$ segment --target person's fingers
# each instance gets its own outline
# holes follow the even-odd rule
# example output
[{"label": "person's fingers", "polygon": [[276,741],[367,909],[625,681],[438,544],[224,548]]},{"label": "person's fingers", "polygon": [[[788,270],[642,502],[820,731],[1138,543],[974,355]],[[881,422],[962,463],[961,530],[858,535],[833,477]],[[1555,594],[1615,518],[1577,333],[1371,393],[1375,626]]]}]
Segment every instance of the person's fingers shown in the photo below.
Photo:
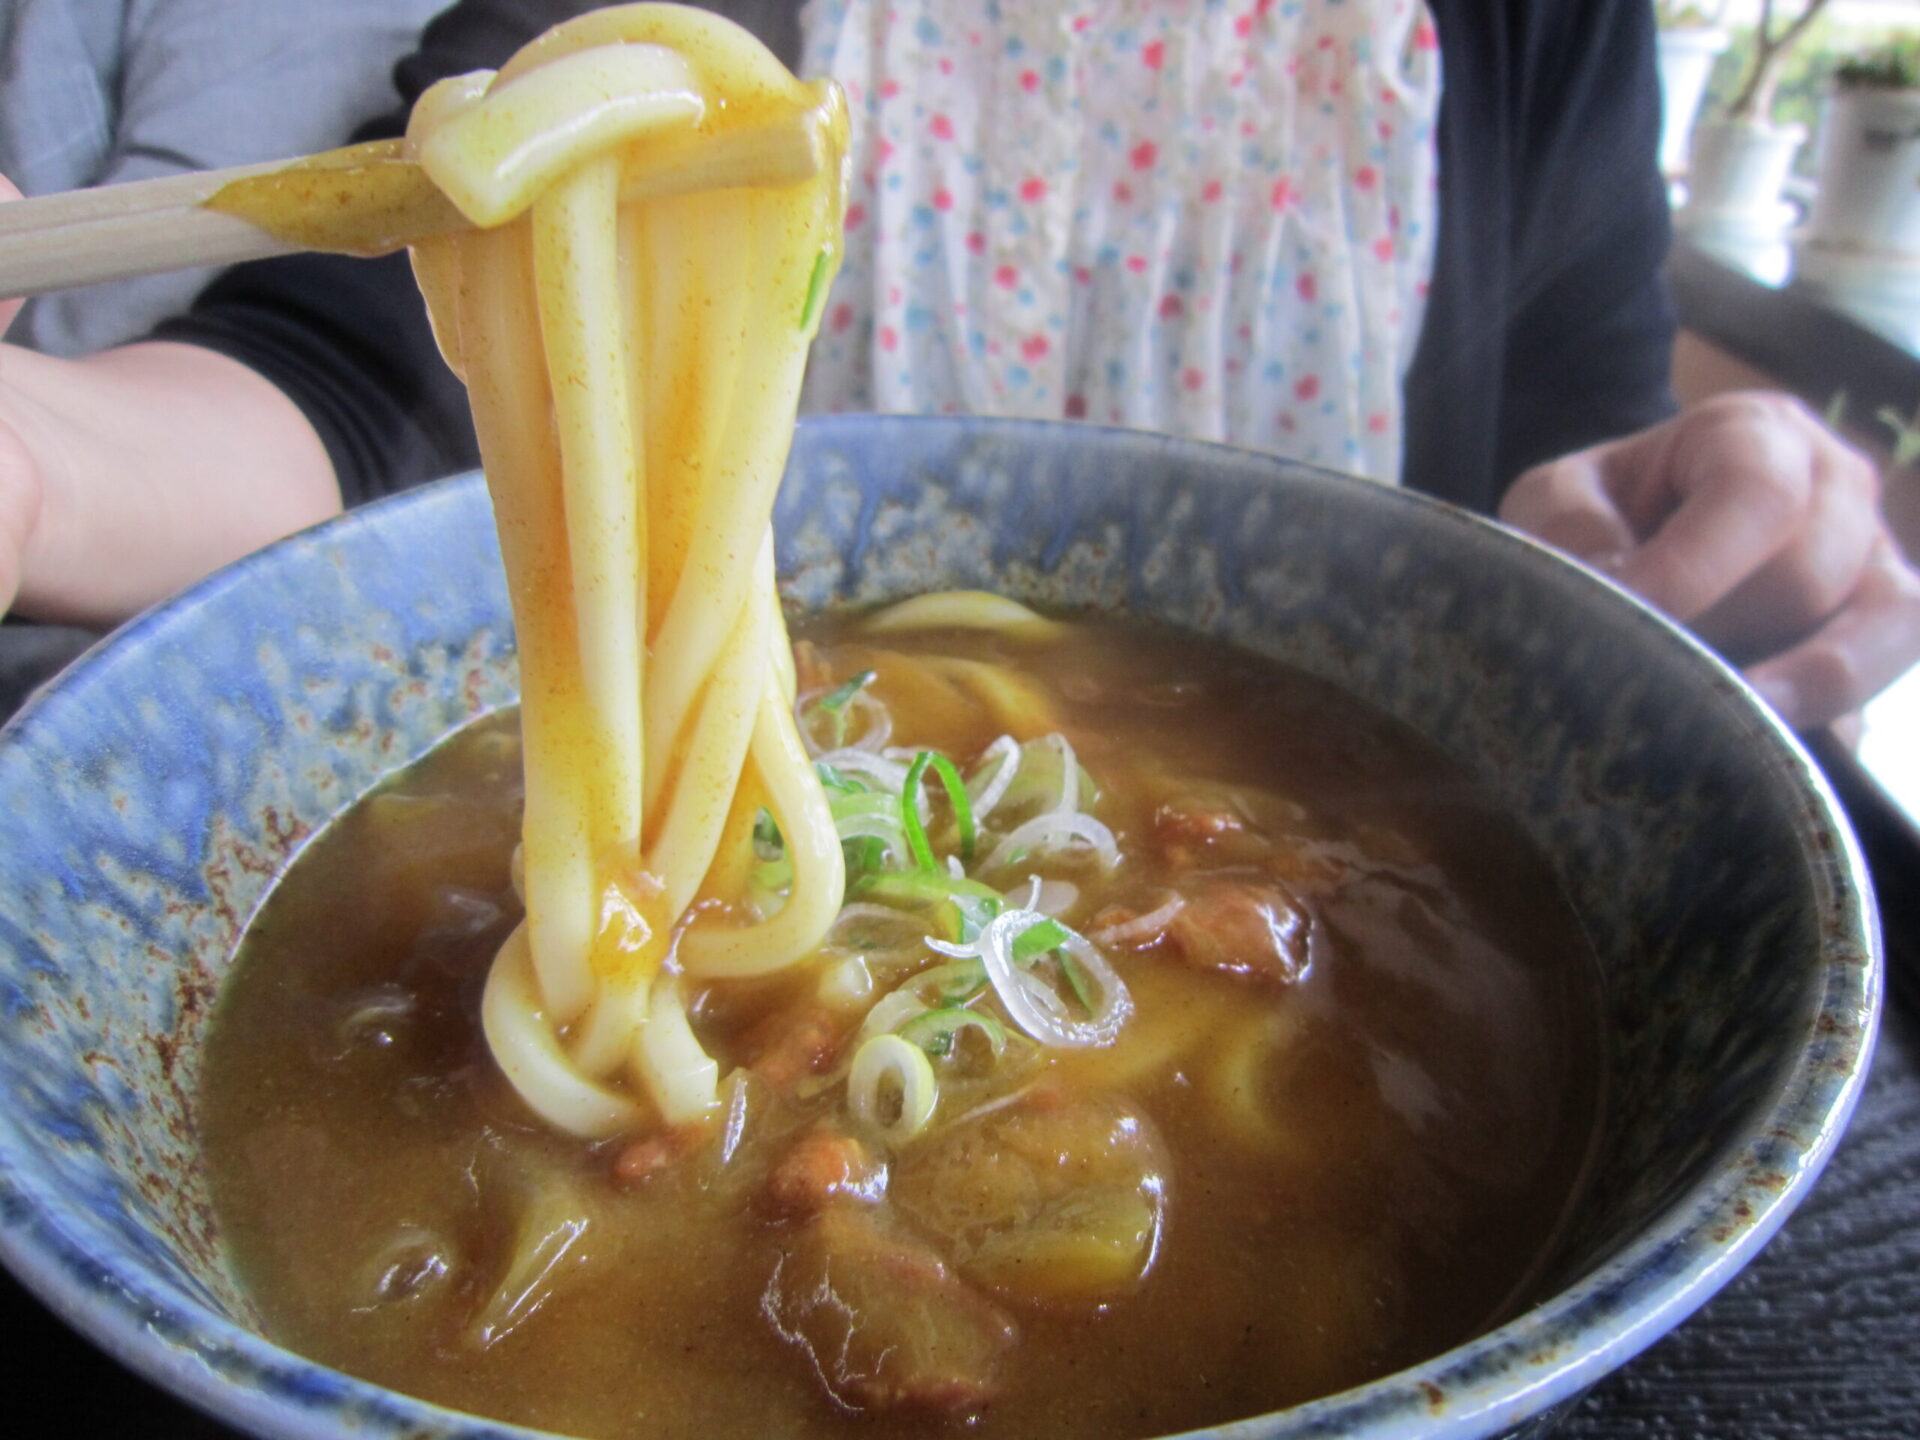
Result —
[{"label": "person's fingers", "polygon": [[1771,406],[1724,404],[1695,411],[1675,422],[1671,445],[1655,450],[1647,446],[1622,447],[1605,456],[1606,482],[1612,492],[1629,498],[1623,506],[1643,541],[1614,568],[1615,578],[1675,618],[1690,623],[1707,613],[1802,536],[1811,510],[1817,469],[1816,440],[1801,425],[1781,421]]},{"label": "person's fingers", "polygon": [[1502,522],[1603,570],[1615,564],[1635,545],[1635,537],[1603,482],[1602,447],[1569,455],[1533,468],[1521,476],[1504,496],[1497,513]]},{"label": "person's fingers", "polygon": [[1920,575],[1901,557],[1891,539],[1881,532],[1853,595],[1809,637],[1746,671],[1749,682],[1792,726],[1810,730],[1850,713],[1920,661]]},{"label": "person's fingers", "polygon": [[1855,594],[1883,532],[1880,514],[1878,472],[1866,458],[1833,440],[1813,446],[1814,477],[1805,512],[1789,545],[1698,620],[1696,628],[1704,638],[1737,660],[1773,652],[1809,633]]}]

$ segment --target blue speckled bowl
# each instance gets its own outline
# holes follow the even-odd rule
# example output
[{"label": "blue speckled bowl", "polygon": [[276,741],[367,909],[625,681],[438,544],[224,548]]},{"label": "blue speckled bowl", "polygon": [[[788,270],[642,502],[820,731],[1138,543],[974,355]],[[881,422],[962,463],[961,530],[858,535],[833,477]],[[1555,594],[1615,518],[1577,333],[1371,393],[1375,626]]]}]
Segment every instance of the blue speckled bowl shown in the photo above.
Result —
[{"label": "blue speckled bowl", "polygon": [[[1863,1080],[1881,983],[1873,912],[1853,841],[1809,760],[1728,671],[1658,617],[1524,541],[1421,498],[1228,450],[1128,433],[1022,423],[846,418],[805,424],[778,512],[785,582],[804,606],[873,602],[937,586],[990,586],[1043,604],[1128,610],[1222,637],[1327,677],[1435,738],[1515,812],[1553,859],[1605,965],[1615,1085],[1599,1181],[1579,1217],[1560,1292],[1519,1320],[1410,1372],[1227,1432],[1235,1436],[1464,1437],[1523,1432],[1694,1311],[1755,1253],[1807,1191],[1841,1131]],[[470,717],[514,698],[512,635],[484,489],[471,477],[369,508],[255,556],[135,623],[42,695],[0,738],[0,1252],[28,1286],[123,1362],[230,1422],[270,1437],[524,1435],[413,1401],[314,1366],[251,1334],[249,1306],[225,1272],[196,1154],[193,1110],[199,1052],[213,998],[243,925],[302,841],[353,798]]]}]

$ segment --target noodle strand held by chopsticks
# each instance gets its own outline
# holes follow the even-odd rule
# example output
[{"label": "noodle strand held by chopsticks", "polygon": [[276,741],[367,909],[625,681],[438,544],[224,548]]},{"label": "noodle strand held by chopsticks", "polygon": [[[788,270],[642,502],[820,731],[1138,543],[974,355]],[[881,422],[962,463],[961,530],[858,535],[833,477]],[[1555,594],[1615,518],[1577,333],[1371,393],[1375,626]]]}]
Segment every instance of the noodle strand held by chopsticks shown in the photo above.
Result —
[{"label": "noodle strand held by chopsticks", "polygon": [[[802,85],[744,30],[705,12],[648,3],[595,11],[546,33],[497,72],[443,81],[417,105],[407,144],[427,174],[480,229],[420,243],[414,262],[443,350],[470,390],[520,640],[526,803],[521,860],[527,917],[496,958],[483,1001],[484,1031],[503,1070],[533,1109],[554,1126],[586,1137],[696,1119],[716,1107],[719,1072],[690,1027],[681,976],[765,974],[817,947],[841,903],[845,872],[830,813],[791,716],[793,669],[774,585],[770,524],[813,324],[808,301],[836,264],[844,200],[845,108],[832,85]],[[656,150],[807,112],[823,116],[832,154],[812,181],[776,188],[723,188],[624,202],[621,188]],[[739,855],[761,803],[777,822],[794,864],[790,892],[770,916],[751,911]]]}]

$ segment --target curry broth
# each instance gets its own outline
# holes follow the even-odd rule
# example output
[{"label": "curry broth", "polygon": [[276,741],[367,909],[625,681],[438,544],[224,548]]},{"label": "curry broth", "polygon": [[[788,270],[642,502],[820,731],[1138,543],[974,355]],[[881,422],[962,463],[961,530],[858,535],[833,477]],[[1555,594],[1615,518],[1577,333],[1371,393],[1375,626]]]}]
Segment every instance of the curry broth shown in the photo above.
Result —
[{"label": "curry broth", "polygon": [[[993,1355],[991,1398],[963,1406],[912,1404],[882,1417],[891,1431],[1100,1436],[1161,1434],[1283,1407],[1382,1375],[1464,1341],[1523,1302],[1580,1182],[1601,1104],[1596,973],[1586,944],[1545,863],[1449,763],[1397,726],[1310,678],[1192,638],[1092,622],[1044,645],[960,632],[865,640],[843,623],[807,626],[805,667],[837,680],[870,669],[902,743],[934,746],[965,762],[1005,730],[1069,737],[1126,858],[1110,881],[1078,869],[1065,920],[1084,932],[1121,926],[1182,885],[1195,895],[1273,876],[1304,903],[1303,975],[1249,974],[1199,963],[1206,944],[1166,935],[1104,946],[1133,994],[1134,1013],[1114,1047],[1029,1062],[1015,1094],[955,1128],[949,1114],[892,1158],[886,1196],[836,1208],[916,1254],[1001,1161],[1075,1123],[1153,1173],[1156,1220],[1141,1280],[1064,1303],[1001,1286],[982,1261],[882,1259],[889,1275],[956,1269],[931,1309],[973,1329],[941,1342]],[[843,1132],[844,1063],[764,1084],[757,1046],[815,1013],[816,972],[715,986],[693,1006],[703,1042],[743,1068],[721,1125],[665,1150],[572,1141],[539,1125],[493,1068],[476,1019],[487,964],[519,913],[508,879],[519,805],[517,744],[511,716],[482,721],[346,814],[301,857],[249,931],[209,1043],[200,1113],[215,1201],[233,1262],[274,1339],[325,1363],[426,1399],[528,1425],[585,1436],[839,1434],[860,1402],[826,1375],[818,1329],[796,1340],[813,1266],[841,1263],[826,1224],[768,1207],[783,1164],[825,1118]]]}]

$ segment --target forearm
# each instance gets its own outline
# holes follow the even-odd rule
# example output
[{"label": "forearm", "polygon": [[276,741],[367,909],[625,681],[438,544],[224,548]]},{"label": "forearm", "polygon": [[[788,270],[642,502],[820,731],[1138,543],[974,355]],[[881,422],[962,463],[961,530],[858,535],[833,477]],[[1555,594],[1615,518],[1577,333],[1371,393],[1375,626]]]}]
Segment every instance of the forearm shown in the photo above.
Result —
[{"label": "forearm", "polygon": [[22,533],[20,576],[13,609],[34,618],[100,625],[114,624],[242,554],[339,511],[339,491],[327,453],[301,411],[263,377],[232,359],[196,346],[159,342],[129,346],[68,362],[0,346],[0,425],[11,427],[34,476],[0,476],[1,497]]}]

